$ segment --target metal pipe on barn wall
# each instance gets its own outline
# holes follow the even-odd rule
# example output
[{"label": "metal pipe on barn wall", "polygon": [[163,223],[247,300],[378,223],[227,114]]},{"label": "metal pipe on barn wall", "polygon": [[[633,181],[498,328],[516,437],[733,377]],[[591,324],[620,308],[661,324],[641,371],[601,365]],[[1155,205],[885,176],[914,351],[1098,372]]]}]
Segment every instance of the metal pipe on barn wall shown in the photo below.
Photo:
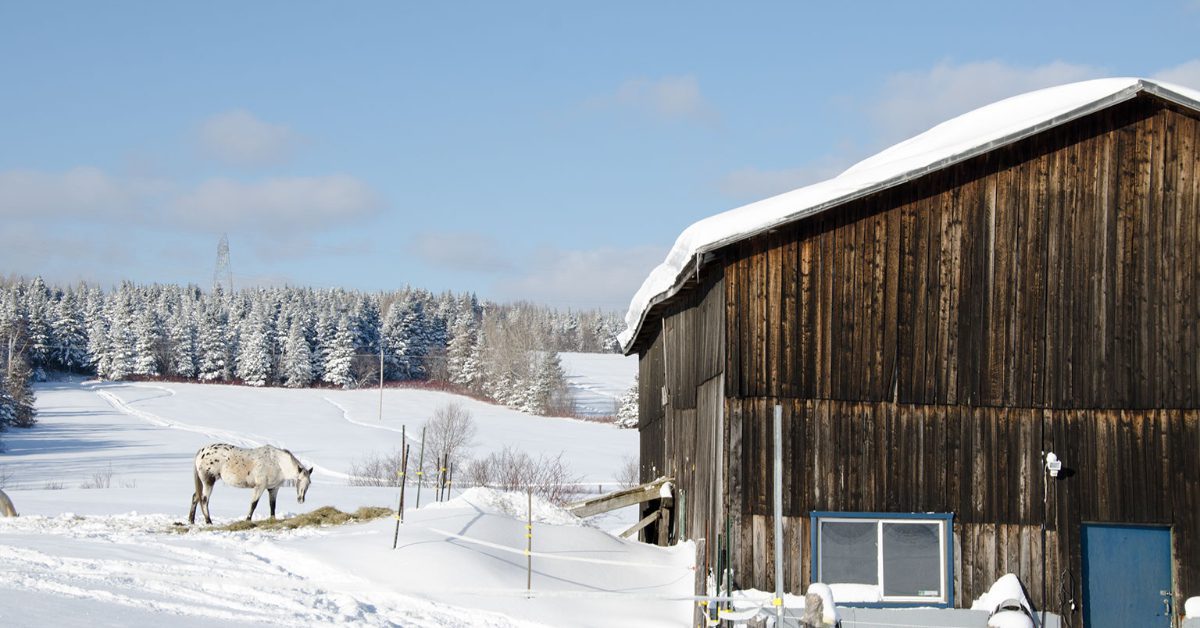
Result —
[{"label": "metal pipe on barn wall", "polygon": [[776,404],[774,410],[773,439],[774,443],[773,488],[774,522],[774,558],[775,580],[775,598],[772,602],[776,605],[777,625],[782,625],[784,585],[783,580],[782,515],[783,517],[782,495],[782,405]]}]

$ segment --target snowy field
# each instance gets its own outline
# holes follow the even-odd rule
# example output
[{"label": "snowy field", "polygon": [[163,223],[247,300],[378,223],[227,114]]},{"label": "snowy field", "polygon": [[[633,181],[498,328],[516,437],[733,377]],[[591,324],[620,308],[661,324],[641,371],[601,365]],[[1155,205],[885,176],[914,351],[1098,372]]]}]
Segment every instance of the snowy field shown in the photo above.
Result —
[{"label": "snowy field", "polygon": [[576,414],[586,417],[616,416],[620,399],[634,383],[638,368],[638,359],[636,355],[573,353],[563,352],[560,356]]},{"label": "snowy field", "polygon": [[[569,419],[535,417],[441,392],[393,389],[385,391],[381,421],[378,391],[256,389],[215,385],[60,382],[38,385],[39,426],[5,433],[0,476],[22,517],[0,520],[0,626],[321,625],[509,626],[514,625],[593,626],[685,625],[691,616],[691,547],[661,548],[624,540],[607,531],[629,525],[632,512],[597,522],[579,520],[547,503],[534,504],[532,595],[526,592],[524,497],[476,489],[434,505],[425,490],[420,511],[409,510],[393,551],[394,519],[288,532],[222,532],[199,526],[181,533],[192,491],[191,458],[202,444],[222,440],[247,446],[268,443],[288,448],[317,469],[305,505],[296,504],[294,489],[280,488],[280,517],[330,505],[349,512],[361,506],[396,506],[397,489],[349,486],[350,466],[368,453],[398,449],[402,424],[415,434],[436,407],[453,400],[469,408],[480,428],[473,456],[513,445],[532,454],[562,455],[586,486],[611,485],[623,457],[637,453],[637,432]],[[245,517],[251,492],[217,484],[210,507],[217,525]],[[268,515],[264,497],[255,518]]]}]

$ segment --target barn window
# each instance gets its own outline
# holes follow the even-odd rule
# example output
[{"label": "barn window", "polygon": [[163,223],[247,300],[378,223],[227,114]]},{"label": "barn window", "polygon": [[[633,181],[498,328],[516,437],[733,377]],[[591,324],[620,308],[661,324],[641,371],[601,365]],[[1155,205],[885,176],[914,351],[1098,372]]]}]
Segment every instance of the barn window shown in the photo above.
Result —
[{"label": "barn window", "polygon": [[851,513],[813,512],[813,579],[849,591],[855,602],[892,604],[953,605],[953,597],[948,577],[951,572],[952,550],[951,532],[952,518],[951,514]]}]

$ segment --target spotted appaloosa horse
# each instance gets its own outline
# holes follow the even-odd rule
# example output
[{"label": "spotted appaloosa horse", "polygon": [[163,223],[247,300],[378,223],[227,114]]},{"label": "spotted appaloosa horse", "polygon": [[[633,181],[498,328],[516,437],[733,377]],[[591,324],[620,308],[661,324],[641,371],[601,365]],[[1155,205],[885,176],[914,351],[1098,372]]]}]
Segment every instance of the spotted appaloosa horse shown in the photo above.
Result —
[{"label": "spotted appaloosa horse", "polygon": [[208,504],[216,479],[222,479],[231,487],[255,489],[247,520],[250,520],[264,489],[269,493],[271,519],[275,518],[276,495],[279,487],[285,480],[296,480],[298,502],[303,504],[313,468],[305,468],[290,451],[270,446],[247,449],[223,443],[206,445],[198,451],[194,459],[194,475],[195,491],[191,503],[188,523],[195,523],[196,506],[200,505],[206,523],[211,524]]}]

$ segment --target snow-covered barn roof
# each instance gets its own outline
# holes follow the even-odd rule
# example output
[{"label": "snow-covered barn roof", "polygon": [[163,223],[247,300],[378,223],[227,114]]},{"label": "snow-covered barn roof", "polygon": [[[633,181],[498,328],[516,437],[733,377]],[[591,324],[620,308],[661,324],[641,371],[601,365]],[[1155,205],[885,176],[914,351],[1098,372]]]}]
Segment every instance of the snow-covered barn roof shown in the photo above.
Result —
[{"label": "snow-covered barn roof", "polygon": [[1108,78],[1061,85],[1012,97],[963,114],[861,161],[836,177],[699,220],[681,233],[665,260],[650,273],[632,299],[625,320],[627,327],[618,337],[623,350],[629,353],[650,308],[678,293],[693,262],[700,262],[701,255],[790,222],[811,216],[859,198],[963,161],[1132,98],[1144,92],[1200,112],[1200,91],[1154,80],[1137,78]]}]

